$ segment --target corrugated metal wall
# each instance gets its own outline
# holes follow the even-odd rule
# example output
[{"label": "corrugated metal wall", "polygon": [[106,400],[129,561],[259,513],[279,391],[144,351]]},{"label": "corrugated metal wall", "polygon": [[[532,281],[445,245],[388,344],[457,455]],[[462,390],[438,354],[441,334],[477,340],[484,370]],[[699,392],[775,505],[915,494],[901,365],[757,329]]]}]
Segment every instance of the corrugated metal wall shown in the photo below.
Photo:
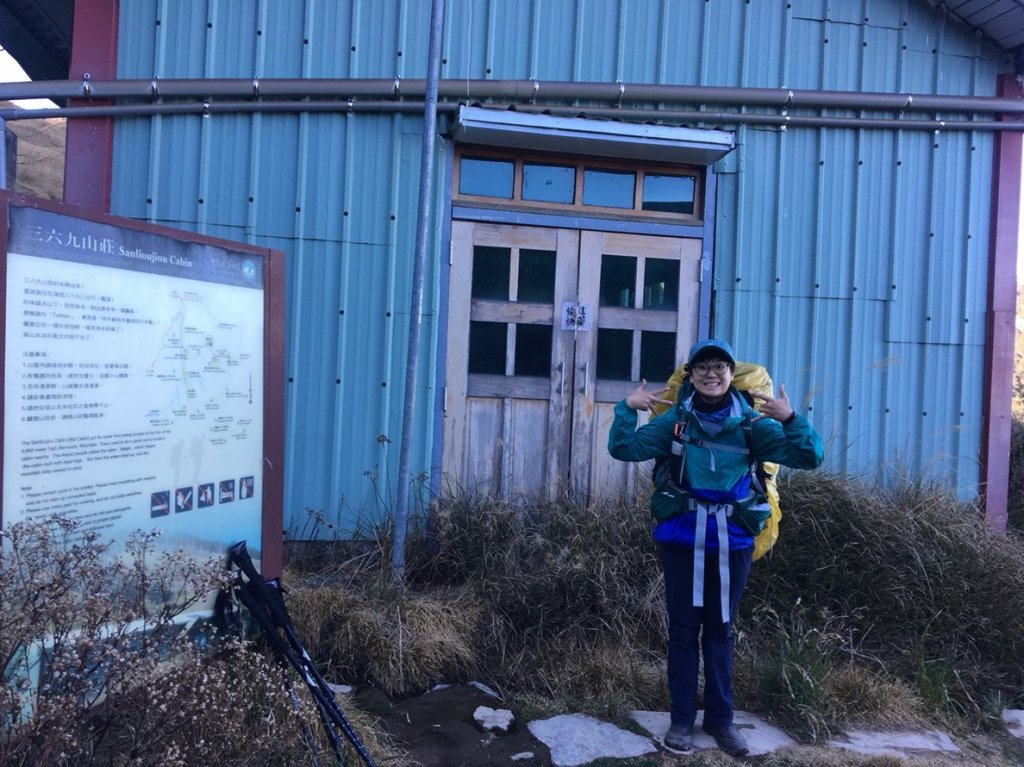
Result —
[{"label": "corrugated metal wall", "polygon": [[[764,360],[796,399],[809,398],[813,421],[829,439],[829,467],[873,476],[881,466],[950,477],[964,495],[977,492],[992,137],[988,134],[738,127],[738,149],[718,166],[713,326],[748,358]],[[349,531],[390,505],[396,481],[422,121],[420,116],[259,114],[130,118],[117,121],[111,212],[283,250],[287,261],[286,524],[301,531],[308,509],[318,510]],[[994,51],[922,0],[794,0],[788,3],[727,0],[448,0],[441,77],[599,81],[993,95],[1001,63]],[[424,0],[261,0],[249,3],[121,0],[119,78],[424,77],[430,4]],[[440,254],[428,264],[424,367],[412,471],[427,472],[440,457],[432,454],[442,271]]]}]

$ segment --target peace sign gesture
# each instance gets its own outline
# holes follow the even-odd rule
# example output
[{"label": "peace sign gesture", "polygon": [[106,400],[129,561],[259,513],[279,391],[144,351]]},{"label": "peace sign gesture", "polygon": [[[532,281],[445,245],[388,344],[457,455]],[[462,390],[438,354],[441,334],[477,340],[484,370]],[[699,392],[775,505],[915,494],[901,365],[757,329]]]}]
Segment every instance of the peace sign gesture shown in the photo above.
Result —
[{"label": "peace sign gesture", "polygon": [[647,391],[645,387],[647,384],[646,379],[642,379],[639,386],[627,395],[625,402],[631,409],[639,411],[646,411],[653,405],[657,404],[672,405],[673,401],[662,398],[664,394],[670,390],[667,386],[655,391]]}]

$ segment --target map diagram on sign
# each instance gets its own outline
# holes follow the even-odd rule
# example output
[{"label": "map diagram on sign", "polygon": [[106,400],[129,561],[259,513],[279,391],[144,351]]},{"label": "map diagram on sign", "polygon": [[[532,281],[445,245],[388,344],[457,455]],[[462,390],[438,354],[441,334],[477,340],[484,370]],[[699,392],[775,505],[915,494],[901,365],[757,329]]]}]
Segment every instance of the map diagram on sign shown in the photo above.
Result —
[{"label": "map diagram on sign", "polygon": [[209,450],[226,448],[246,441],[251,435],[253,420],[261,406],[256,392],[259,339],[231,317],[237,316],[238,298],[246,298],[244,289],[236,288],[243,295],[225,303],[222,287],[214,297],[190,290],[173,290],[166,299],[174,306],[160,332],[158,343],[151,353],[143,373],[148,406],[144,416],[153,428],[170,427],[173,432],[190,435],[186,440],[179,440],[172,451],[171,462],[183,470],[182,462],[192,464],[183,474],[198,476]]}]

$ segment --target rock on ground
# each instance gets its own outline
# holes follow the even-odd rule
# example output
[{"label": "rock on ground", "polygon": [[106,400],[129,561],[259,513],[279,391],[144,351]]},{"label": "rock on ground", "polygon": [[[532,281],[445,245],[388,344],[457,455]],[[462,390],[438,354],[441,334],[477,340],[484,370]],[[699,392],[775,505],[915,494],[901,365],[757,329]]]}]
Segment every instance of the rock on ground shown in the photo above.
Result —
[{"label": "rock on ground", "polygon": [[528,726],[530,732],[550,748],[552,764],[556,767],[577,767],[601,758],[622,758],[637,757],[658,751],[650,739],[582,714],[568,714],[553,717],[549,719],[530,722]]}]

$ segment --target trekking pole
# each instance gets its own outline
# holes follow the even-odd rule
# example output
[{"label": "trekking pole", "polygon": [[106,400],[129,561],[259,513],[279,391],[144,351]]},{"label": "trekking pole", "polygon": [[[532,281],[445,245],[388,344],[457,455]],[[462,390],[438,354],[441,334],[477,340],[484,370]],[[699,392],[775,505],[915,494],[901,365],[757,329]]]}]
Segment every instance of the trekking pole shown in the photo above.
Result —
[{"label": "trekking pole", "polygon": [[266,582],[271,600],[271,615],[279,614],[284,616],[282,623],[278,623],[292,647],[299,655],[324,696],[327,705],[333,714],[333,719],[368,767],[375,767],[370,756],[342,710],[338,705],[332,690],[317,668],[295,632],[283,602],[283,590],[278,579],[274,578]]},{"label": "trekking pole", "polygon": [[288,656],[300,671],[319,710],[324,711],[330,720],[337,726],[367,767],[378,767],[338,704],[330,687],[317,668],[297,635],[283,599],[282,590],[279,579],[264,580],[255,567],[247,550],[245,541],[241,541],[229,549],[231,559],[247,577],[252,591],[261,602],[262,611],[272,623],[271,631],[278,641],[282,639],[277,629],[284,631],[289,651]]},{"label": "trekking pole", "polygon": [[246,549],[243,541],[231,549],[233,559],[254,585],[253,589],[263,602],[275,627],[284,631],[290,646],[298,655],[302,673],[317,705],[325,710],[328,717],[341,731],[360,757],[368,767],[376,767],[375,763],[337,703],[332,691],[318,670],[298,637],[283,601],[282,592],[279,580],[264,581],[256,570]]},{"label": "trekking pole", "polygon": [[[294,653],[289,645],[278,632],[264,602],[258,595],[253,581],[243,582],[239,573],[239,579],[236,585],[236,593],[240,602],[247,608],[250,614],[263,631],[264,635],[269,642],[276,659],[285,673],[290,663],[309,686],[314,683],[310,678],[303,664]],[[341,747],[340,739],[332,727],[333,721],[327,707],[318,695],[312,694],[312,698],[322,725],[339,764],[343,766],[345,762]],[[315,760],[315,746],[310,737],[306,744]],[[302,726],[308,731],[308,726],[303,722]]]},{"label": "trekking pole", "polygon": [[285,666],[281,664],[282,675],[287,693],[293,710],[300,723],[300,731],[304,744],[309,752],[312,767],[320,767],[316,746],[312,733],[306,721],[300,717],[300,704],[289,675]]},{"label": "trekking pole", "polygon": [[[280,647],[275,647],[273,654],[275,662],[280,669],[283,683],[293,711],[298,721],[303,742],[309,752],[312,767],[320,767],[315,741],[308,723],[301,715],[301,706],[289,672],[289,663]],[[214,606],[214,610],[224,629],[229,631],[233,628],[242,631],[235,604],[230,597],[233,591],[238,601],[243,601],[239,591],[247,586],[238,577],[233,590],[223,589],[218,593]],[[230,569],[231,561],[229,557],[228,565]],[[336,754],[340,760],[340,754]]]}]

